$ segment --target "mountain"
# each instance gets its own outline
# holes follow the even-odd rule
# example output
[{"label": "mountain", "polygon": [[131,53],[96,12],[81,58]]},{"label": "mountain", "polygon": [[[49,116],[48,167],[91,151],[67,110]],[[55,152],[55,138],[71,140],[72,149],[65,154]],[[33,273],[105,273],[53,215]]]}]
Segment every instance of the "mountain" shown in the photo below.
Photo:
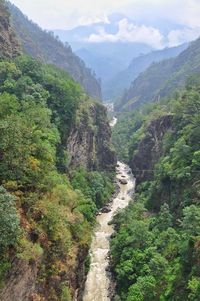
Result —
[{"label": "mountain", "polygon": [[49,64],[53,64],[67,71],[73,79],[79,83],[90,96],[96,99],[101,99],[101,89],[99,81],[96,78],[94,72],[87,68],[85,64],[78,56],[73,53],[71,48],[68,44],[64,44],[51,33],[45,31],[31,21],[16,7],[8,2],[8,6],[11,14],[11,19],[13,28],[14,28],[23,47],[24,52],[32,56],[32,57],[40,59],[43,62]]},{"label": "mountain", "polygon": [[1,0],[0,3],[0,38],[1,44],[0,53],[0,57],[7,57],[12,58],[19,54],[21,50],[20,47],[19,43],[16,37],[16,35],[14,31],[10,25],[9,18],[9,13],[7,9],[5,7],[5,2]]},{"label": "mountain", "polygon": [[171,300],[175,301],[188,300],[199,300],[199,292],[200,282],[199,275],[200,263],[199,259],[200,227],[200,196],[199,192],[200,186],[200,76],[197,85],[189,85],[177,94],[176,98],[166,99],[159,103],[154,103],[148,106],[141,106],[137,109],[121,115],[114,130],[113,140],[118,151],[126,148],[127,158],[136,180],[136,193],[127,208],[114,216],[113,225],[116,231],[111,240],[111,268],[114,272],[116,287],[116,300],[147,300],[152,301]]},{"label": "mountain", "polygon": [[89,42],[88,39],[91,36],[99,33],[99,28],[103,28],[104,31],[109,34],[115,34],[118,32],[119,28],[118,22],[127,16],[121,15],[114,15],[109,17],[109,22],[108,24],[100,22],[96,24],[81,26],[75,28],[71,30],[54,30],[54,33],[64,42],[69,42],[76,54],[85,61],[88,66],[94,70],[98,78],[101,78],[102,87],[105,91],[104,84],[110,80],[120,72],[127,68],[133,58],[137,57],[142,54],[145,54],[153,50],[153,47],[149,46],[144,43],[137,43],[117,41],[115,42],[104,41],[100,42]]},{"label": "mountain", "polygon": [[170,59],[159,62],[158,63],[154,63],[147,69],[142,73],[132,82],[130,87],[124,94],[121,98],[116,105],[116,110],[127,110],[135,108],[142,103],[151,102],[162,97],[170,96],[172,94],[177,90],[184,86],[186,82],[189,77],[195,74],[200,73],[200,39],[198,39],[191,43],[190,46],[175,58]]},{"label": "mountain", "polygon": [[82,48],[75,51],[87,64],[90,67],[96,72],[97,76],[101,78],[102,82],[102,86],[104,86],[105,82],[108,81],[121,71],[125,69],[133,58],[137,57],[142,54],[150,52],[152,48],[144,44],[138,43],[126,43],[118,42],[114,43],[110,42],[104,42],[100,43],[90,43],[84,44]]},{"label": "mountain", "polygon": [[[81,299],[87,271],[90,244],[96,222],[96,212],[108,202],[114,190],[113,178],[116,162],[115,152],[112,148],[111,139],[111,133],[106,108],[98,101],[93,101],[67,73],[53,65],[46,65],[30,56],[21,54],[18,42],[11,27],[9,15],[3,1],[0,0],[0,47],[1,51],[0,64],[0,301],[40,300],[53,301]],[[72,61],[74,68],[76,68],[76,61]],[[34,45],[35,50],[40,43]],[[41,32],[41,38],[46,37]]]},{"label": "mountain", "polygon": [[149,53],[144,55],[140,55],[140,56],[133,59],[127,69],[124,70],[119,73],[113,78],[109,81],[108,81],[104,84],[102,93],[103,93],[105,99],[114,99],[119,98],[124,90],[128,88],[133,80],[137,78],[137,76],[147,68],[154,62],[163,61],[161,60],[168,59],[174,57],[178,55],[184,50],[187,48],[188,44],[184,44],[179,46],[170,48],[166,48],[162,50],[153,51]]}]

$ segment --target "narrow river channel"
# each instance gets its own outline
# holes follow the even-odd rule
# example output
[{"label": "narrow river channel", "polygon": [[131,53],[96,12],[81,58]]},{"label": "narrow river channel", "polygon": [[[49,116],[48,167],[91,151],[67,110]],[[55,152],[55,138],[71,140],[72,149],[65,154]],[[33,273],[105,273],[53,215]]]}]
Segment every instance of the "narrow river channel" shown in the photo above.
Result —
[{"label": "narrow river channel", "polygon": [[[107,224],[112,220],[115,213],[119,210],[126,207],[129,203],[135,187],[135,180],[128,166],[121,162],[118,162],[116,170],[116,177],[119,184],[120,189],[118,195],[113,201],[111,207],[111,211],[107,213],[103,213],[97,216],[97,226],[95,230],[93,240],[91,246],[90,252],[91,260],[90,270],[87,277],[83,299],[83,301],[106,301],[110,300],[109,295],[109,291],[110,281],[108,273],[106,271],[109,266],[109,243],[110,237],[114,231],[112,226]],[[120,179],[125,183],[121,185]]]}]

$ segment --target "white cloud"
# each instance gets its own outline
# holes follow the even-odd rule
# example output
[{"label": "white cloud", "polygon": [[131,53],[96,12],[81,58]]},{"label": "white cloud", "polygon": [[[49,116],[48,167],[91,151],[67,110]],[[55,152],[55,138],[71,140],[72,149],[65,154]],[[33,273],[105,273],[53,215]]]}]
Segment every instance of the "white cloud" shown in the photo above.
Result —
[{"label": "white cloud", "polygon": [[91,34],[88,39],[88,41],[93,43],[108,42],[131,42],[144,43],[149,45],[155,48],[161,48],[164,46],[163,43],[164,38],[157,28],[150,27],[143,25],[139,26],[132,23],[129,23],[127,19],[125,18],[121,20],[120,20],[118,24],[119,30],[118,28],[118,32],[115,34],[110,34],[105,31],[103,27],[99,28],[99,30],[97,34]]},{"label": "white cloud", "polygon": [[177,46],[182,44],[196,39],[199,37],[200,37],[200,27],[196,28],[186,28],[182,30],[173,30],[169,33],[167,39],[168,37],[168,46],[171,47]]},{"label": "white cloud", "polygon": [[[43,28],[50,29],[71,29],[77,26],[95,24],[101,22],[105,24],[109,22],[107,16],[114,13],[121,13],[143,25],[130,24],[126,19],[120,21],[117,34],[111,34],[106,32],[103,28],[89,36],[89,42],[96,42],[109,41],[114,42],[118,41],[137,42],[144,42],[156,48],[160,48],[164,46],[173,46],[178,45],[184,42],[193,40],[200,35],[200,0],[94,0],[10,0],[15,4],[31,19]],[[167,22],[170,21],[172,24],[179,25],[185,29],[180,29],[176,26],[174,28],[165,39],[169,42],[164,44],[164,39],[159,29],[159,20]]]},{"label": "white cloud", "polygon": [[179,8],[179,12],[177,9],[177,20],[184,25],[186,25],[191,28],[200,27],[200,1],[198,0],[183,0]]},{"label": "white cloud", "polygon": [[78,23],[78,24],[82,26],[87,25],[89,25],[99,23],[109,24],[110,22],[106,14],[105,13],[103,14],[88,16],[85,15],[79,18]]}]

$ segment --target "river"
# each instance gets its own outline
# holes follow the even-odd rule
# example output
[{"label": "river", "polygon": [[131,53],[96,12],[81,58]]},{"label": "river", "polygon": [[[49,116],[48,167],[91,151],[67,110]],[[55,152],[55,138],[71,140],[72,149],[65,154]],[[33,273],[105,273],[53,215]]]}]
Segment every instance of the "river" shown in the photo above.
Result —
[{"label": "river", "polygon": [[[132,198],[131,197],[134,191],[135,185],[135,180],[128,166],[121,162],[118,162],[116,169],[116,177],[119,184],[120,189],[118,195],[114,199],[111,207],[111,211],[107,213],[103,213],[97,216],[97,226],[95,230],[92,242],[90,251],[91,261],[90,269],[87,277],[83,299],[83,301],[110,301],[109,295],[110,279],[108,274],[106,271],[109,266],[109,243],[110,237],[114,231],[113,226],[109,225],[108,224],[119,209],[127,207]],[[125,179],[127,182],[127,184],[121,184],[119,179]]]},{"label": "river", "polygon": [[115,117],[114,116],[111,122],[110,121],[110,126],[113,127],[115,126],[117,122],[117,118]]}]

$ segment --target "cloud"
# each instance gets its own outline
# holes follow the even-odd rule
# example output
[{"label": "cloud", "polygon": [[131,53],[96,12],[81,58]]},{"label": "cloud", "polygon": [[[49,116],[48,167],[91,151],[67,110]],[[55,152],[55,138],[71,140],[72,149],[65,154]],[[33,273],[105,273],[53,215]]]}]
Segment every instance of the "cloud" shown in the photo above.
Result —
[{"label": "cloud", "polygon": [[109,42],[130,42],[143,43],[151,46],[158,49],[163,47],[164,36],[161,34],[159,30],[153,27],[142,25],[141,26],[131,23],[130,24],[126,18],[123,19],[118,22],[118,32],[115,34],[111,34],[107,33],[103,27],[99,28],[98,33],[96,34],[91,34],[87,40],[92,43]]},{"label": "cloud", "polygon": [[200,35],[200,27],[196,28],[185,28],[182,30],[173,30],[169,33],[167,39],[168,37],[168,46],[171,47],[177,46],[190,41],[197,39]]},{"label": "cloud", "polygon": [[105,13],[103,14],[88,16],[85,15],[79,18],[78,23],[79,25],[83,26],[95,24],[99,23],[110,24],[110,22],[106,14]]},{"label": "cloud", "polygon": [[186,25],[191,28],[200,27],[200,1],[198,0],[183,0],[183,1],[181,4],[181,5],[177,11],[177,18],[180,23]]}]

